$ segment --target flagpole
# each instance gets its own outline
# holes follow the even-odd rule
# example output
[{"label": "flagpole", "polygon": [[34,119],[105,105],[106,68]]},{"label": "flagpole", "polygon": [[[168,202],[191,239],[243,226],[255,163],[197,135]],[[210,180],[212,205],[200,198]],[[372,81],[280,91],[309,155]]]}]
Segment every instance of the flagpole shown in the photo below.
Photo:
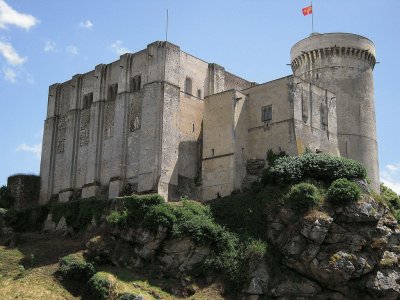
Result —
[{"label": "flagpole", "polygon": [[314,24],[313,20],[314,12],[312,2],[311,0],[311,4],[312,14],[311,12],[312,18],[312,34],[314,31]]},{"label": "flagpole", "polygon": [[168,21],[169,17],[168,14],[168,10],[167,8],[166,17],[166,41],[168,41],[168,23],[169,19]]}]

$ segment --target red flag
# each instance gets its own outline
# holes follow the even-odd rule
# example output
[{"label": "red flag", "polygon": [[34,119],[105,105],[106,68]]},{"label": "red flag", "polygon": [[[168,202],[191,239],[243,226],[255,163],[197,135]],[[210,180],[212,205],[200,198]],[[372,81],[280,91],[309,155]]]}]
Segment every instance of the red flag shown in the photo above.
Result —
[{"label": "red flag", "polygon": [[310,14],[312,14],[312,5],[306,7],[305,6],[302,10],[303,15],[306,16]]}]

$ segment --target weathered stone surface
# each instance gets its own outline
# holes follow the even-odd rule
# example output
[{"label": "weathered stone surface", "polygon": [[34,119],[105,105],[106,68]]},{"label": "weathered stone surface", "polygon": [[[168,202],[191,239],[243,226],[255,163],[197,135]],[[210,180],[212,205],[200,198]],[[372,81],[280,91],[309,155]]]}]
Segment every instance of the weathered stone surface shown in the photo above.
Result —
[{"label": "weathered stone surface", "polygon": [[[396,220],[390,215],[386,206],[376,201],[371,197],[364,195],[359,201],[340,208],[327,208],[325,212],[311,212],[307,215],[300,217],[291,224],[283,224],[282,217],[289,215],[286,209],[269,214],[268,209],[266,217],[268,225],[267,230],[275,239],[271,240],[285,256],[283,263],[288,267],[296,272],[300,277],[314,280],[321,290],[316,291],[312,299],[357,299],[361,298],[370,299],[378,298],[387,299],[397,299],[400,295],[399,263],[400,251],[399,243],[400,233]],[[279,289],[269,291],[280,295]],[[329,291],[325,291],[328,287]]]}]

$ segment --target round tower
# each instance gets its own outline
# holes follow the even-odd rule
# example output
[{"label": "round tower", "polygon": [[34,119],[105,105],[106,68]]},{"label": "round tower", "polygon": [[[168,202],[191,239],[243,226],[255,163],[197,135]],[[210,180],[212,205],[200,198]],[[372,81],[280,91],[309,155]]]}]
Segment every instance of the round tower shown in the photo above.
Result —
[{"label": "round tower", "polygon": [[308,37],[298,42],[291,48],[291,64],[294,75],[336,93],[337,129],[339,148],[341,156],[347,157],[361,162],[366,168],[373,189],[379,193],[379,175],[374,96],[373,69],[376,63],[375,54],[375,47],[372,41],[362,36],[346,33],[335,33],[319,34],[315,33]]}]

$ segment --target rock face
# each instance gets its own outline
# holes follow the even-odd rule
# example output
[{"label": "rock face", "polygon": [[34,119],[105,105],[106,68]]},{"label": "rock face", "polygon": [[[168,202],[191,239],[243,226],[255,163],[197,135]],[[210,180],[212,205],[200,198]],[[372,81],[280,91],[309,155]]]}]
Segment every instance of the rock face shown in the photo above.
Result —
[{"label": "rock face", "polygon": [[143,228],[131,229],[122,229],[114,228],[110,231],[111,235],[107,235],[99,236],[90,240],[87,244],[87,250],[86,254],[96,261],[101,262],[110,262],[115,265],[122,266],[132,269],[140,270],[146,264],[152,263],[157,265],[163,274],[179,279],[184,280],[193,268],[205,258],[210,252],[210,247],[206,245],[197,244],[189,238],[170,239],[167,235],[167,229],[161,226],[159,226],[155,233]]},{"label": "rock face", "polygon": [[312,211],[302,217],[295,217],[294,213],[286,209],[267,214],[268,225],[267,233],[270,240],[281,252],[284,256],[282,262],[287,268],[295,273],[298,278],[294,281],[289,279],[274,282],[269,292],[272,297],[287,297],[298,296],[321,299],[398,299],[400,295],[400,271],[398,258],[400,254],[400,231],[396,221],[390,214],[387,207],[377,202],[371,196],[363,195],[361,200],[342,208],[327,207],[322,211]]},{"label": "rock face", "polygon": [[[302,216],[291,210],[283,207],[279,208],[275,206],[267,207],[265,215],[267,222],[266,232],[270,246],[268,259],[262,258],[249,262],[244,271],[248,279],[242,288],[244,299],[258,299],[263,295],[273,299],[400,299],[400,230],[396,221],[386,206],[376,201],[371,196],[363,195],[359,201],[342,207],[332,207],[327,204],[319,210],[310,211]],[[212,246],[205,244],[197,244],[189,237],[171,238],[166,228],[160,226],[152,232],[144,228],[124,228],[108,227],[106,233],[87,242],[87,255],[99,262],[106,262],[136,270],[142,270],[151,265],[156,266],[161,274],[179,279],[183,287],[191,285],[190,272],[212,252]],[[63,230],[62,221],[58,225],[49,222],[49,226]]]}]

